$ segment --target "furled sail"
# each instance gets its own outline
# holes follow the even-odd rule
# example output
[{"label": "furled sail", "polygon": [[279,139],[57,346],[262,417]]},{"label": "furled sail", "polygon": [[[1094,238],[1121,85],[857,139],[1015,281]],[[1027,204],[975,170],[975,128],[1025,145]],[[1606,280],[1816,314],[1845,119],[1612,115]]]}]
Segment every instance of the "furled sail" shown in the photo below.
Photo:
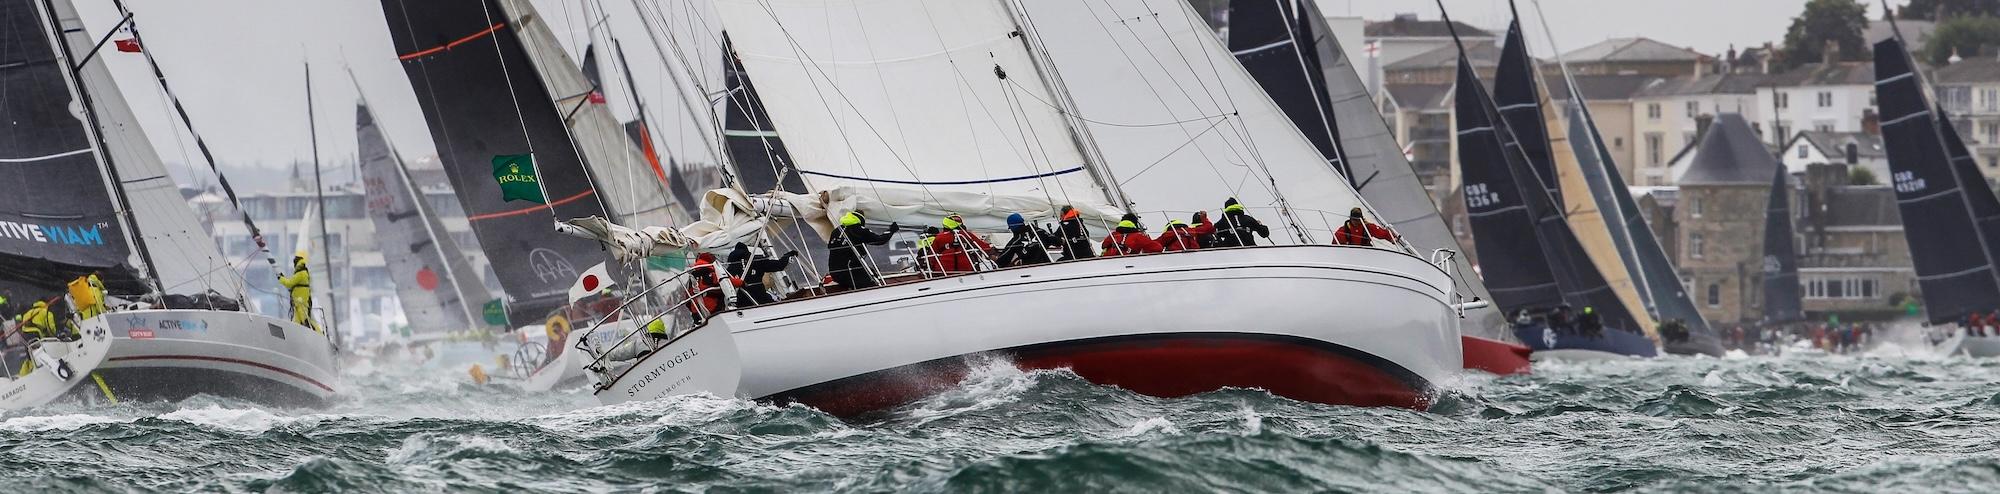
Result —
[{"label": "furled sail", "polygon": [[[681,210],[652,169],[639,147],[629,139],[621,123],[612,116],[598,88],[562,48],[557,37],[528,0],[497,0],[509,15],[505,21],[518,38],[520,48],[540,79],[541,86],[515,86],[516,93],[543,87],[555,100],[555,109],[570,129],[569,135],[596,188],[601,192],[603,205],[621,223],[632,226],[676,226],[686,223]],[[491,11],[497,21],[501,11]]]},{"label": "furled sail", "polygon": [[[539,323],[554,310],[567,305],[567,289],[582,271],[609,258],[592,240],[556,235],[552,225],[559,220],[607,215],[554,102],[541,88],[540,78],[511,26],[493,0],[383,0],[384,13],[396,48],[439,149],[442,165],[507,295],[507,314],[514,325]],[[532,153],[547,205],[505,200],[494,172],[495,156]]]},{"label": "furled sail", "polygon": [[413,183],[404,164],[375,122],[374,116],[366,105],[357,105],[357,141],[367,212],[375,229],[375,238],[384,257],[399,300],[414,336],[419,339],[441,337],[452,331],[461,331],[485,326],[477,311],[491,299],[460,250],[434,212],[417,185]]},{"label": "furled sail", "polygon": [[1882,132],[1900,212],[1929,321],[1934,324],[1955,323],[1969,314],[1991,311],[2000,299],[2000,281],[1996,281],[1994,265],[1982,244],[1988,243],[1974,222],[1973,212],[1943,144],[1940,126],[1901,41],[1892,38],[1874,44],[1875,87],[1882,114]]},{"label": "furled sail", "polygon": [[1102,155],[1105,166],[1134,209],[1165,223],[1161,213],[1183,220],[1194,211],[1219,211],[1225,197],[1190,192],[1224,187],[1245,206],[1264,209],[1263,220],[1277,230],[1282,220],[1297,225],[1302,235],[1272,233],[1276,243],[1326,243],[1352,207],[1368,207],[1344,178],[1242,67],[1186,2],[1178,0],[1111,0],[1107,1],[1021,0],[1023,21],[1051,61],[1052,72],[1074,100],[1076,116]]},{"label": "furled sail", "polygon": [[19,304],[56,294],[73,278],[93,273],[122,282],[122,288],[137,292],[127,259],[133,253],[122,229],[117,207],[92,138],[87,115],[73,112],[82,96],[66,75],[68,53],[51,34],[52,26],[33,0],[0,1],[0,29],[9,34],[9,42],[0,45],[0,83],[9,97],[0,98],[0,179],[9,185],[8,193],[0,196],[0,275]]},{"label": "furled sail", "polygon": [[1775,172],[1765,214],[1765,229],[1763,237],[1762,281],[1763,297],[1762,323],[1768,325],[1798,321],[1804,319],[1790,203],[1788,170],[1780,165]]},{"label": "furled sail", "polygon": [[[1642,332],[1655,335],[1656,324],[1649,312],[1630,269],[1616,244],[1619,240],[1613,233],[1614,215],[1605,214],[1589,182],[1595,177],[1586,172],[1575,148],[1569,140],[1568,126],[1582,124],[1577,121],[1566,122],[1558,118],[1559,112],[1551,111],[1545,114],[1551,161],[1564,197],[1571,198],[1565,209],[1565,219],[1581,245],[1583,257],[1589,261],[1589,266],[1602,276],[1616,295],[1616,299],[1639,324]],[[1541,104],[1554,108],[1543,90]],[[1623,228],[1614,228],[1619,233],[1624,233]]]},{"label": "furled sail", "polygon": [[919,0],[717,0],[715,8],[746,71],[755,78],[772,124],[780,130],[809,191],[825,194],[830,215],[862,210],[872,221],[932,224],[948,212],[961,213],[973,227],[999,231],[1010,213],[1044,219],[1054,218],[1060,206],[1071,205],[1097,220],[1116,218],[1120,213],[1093,179],[1091,166],[1073,140],[1061,111],[1052,105],[1056,93],[1044,85],[1010,15],[999,2],[927,2]]}]

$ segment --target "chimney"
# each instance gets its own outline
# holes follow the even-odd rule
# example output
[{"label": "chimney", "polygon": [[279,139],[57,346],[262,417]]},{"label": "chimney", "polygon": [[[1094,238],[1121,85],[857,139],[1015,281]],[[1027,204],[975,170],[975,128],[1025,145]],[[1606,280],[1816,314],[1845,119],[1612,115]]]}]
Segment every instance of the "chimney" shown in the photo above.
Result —
[{"label": "chimney", "polygon": [[1845,163],[1851,166],[1858,164],[1858,143],[1850,141],[1845,145]]},{"label": "chimney", "polygon": [[1729,47],[1725,57],[1722,61],[1720,73],[1732,73],[1734,70],[1734,65],[1738,57],[1738,52],[1732,43]]},{"label": "chimney", "polygon": [[1861,119],[1861,127],[1863,132],[1870,135],[1881,136],[1880,117],[1873,108],[1864,110]]},{"label": "chimney", "polygon": [[1836,40],[1829,39],[1824,41],[1822,56],[1822,63],[1831,66],[1840,60],[1840,47]]},{"label": "chimney", "polygon": [[1770,74],[1770,63],[1776,52],[1773,43],[1766,41],[1763,46],[1763,51],[1760,57],[1759,64],[1759,74]]}]

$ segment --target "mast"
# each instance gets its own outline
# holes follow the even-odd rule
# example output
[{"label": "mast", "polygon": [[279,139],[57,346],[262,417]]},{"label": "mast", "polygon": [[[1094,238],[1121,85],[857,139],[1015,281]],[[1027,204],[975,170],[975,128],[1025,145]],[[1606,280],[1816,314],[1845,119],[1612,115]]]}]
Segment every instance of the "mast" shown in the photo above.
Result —
[{"label": "mast", "polygon": [[[692,103],[685,97],[688,93],[682,85],[681,75],[686,75],[695,90],[694,94],[701,95],[705,98],[711,93],[703,87],[693,70],[696,65],[690,63],[685,53],[676,45],[673,52],[679,60],[683,71],[667,70],[676,90],[684,97],[676,98],[690,115],[707,115],[709,128],[716,129],[717,135],[727,131],[727,127],[713,104],[705,104],[703,110],[697,111]],[[707,132],[702,132],[703,143],[715,157],[723,173],[723,183],[727,185],[736,183],[735,177],[741,174],[732,155],[716,137]],[[639,12],[641,24],[647,31],[647,37],[661,63],[669,67],[675,66],[667,57],[669,50],[662,46],[660,40],[661,36],[645,13],[641,0],[632,0],[635,11]],[[622,50],[614,39],[614,47],[621,65],[626,64]],[[777,177],[781,185],[784,177]],[[638,92],[634,89],[635,101]],[[724,57],[731,57],[726,52]]]},{"label": "mast", "polygon": [[58,56],[65,82],[79,99],[86,122],[86,133],[100,168],[106,178],[107,188],[118,205],[119,210],[116,216],[129,248],[138,253],[152,287],[158,296],[164,297],[166,293],[152,256],[140,236],[130,201],[125,193],[122,180],[116,168],[111,162],[111,154],[105,147],[101,134],[101,124],[88,91],[77,79],[77,72],[82,64],[72,64],[73,53],[62,35],[63,30],[53,2],[66,0],[38,0],[42,6],[41,10],[50,29],[46,32]]},{"label": "mast", "polygon": [[322,264],[326,266],[325,279],[329,304],[329,320],[328,335],[338,341],[339,315],[341,307],[337,293],[334,289],[333,264],[331,256],[332,251],[327,230],[327,209],[325,201],[319,150],[316,130],[315,107],[312,96],[311,74],[309,60],[302,64],[304,68],[306,99],[306,107],[308,115],[308,127],[312,150],[315,196],[315,201],[321,213],[317,225],[321,244],[325,247]]},{"label": "mast", "polygon": [[[1047,58],[1047,54],[1038,36],[1032,34],[1035,30],[1033,22],[1017,4],[1018,0],[998,0],[1013,19],[1017,30],[1012,34],[1020,38],[1024,48],[1030,55],[1031,65],[1036,74],[1056,98],[1073,141],[1085,159],[1089,172],[1109,201],[1121,209],[1130,210],[1132,203],[1108,167],[1100,149],[1088,130],[1078,119],[1076,106],[1053,61]],[[1008,76],[1001,67],[996,65],[994,69],[995,75],[1003,80]]]}]

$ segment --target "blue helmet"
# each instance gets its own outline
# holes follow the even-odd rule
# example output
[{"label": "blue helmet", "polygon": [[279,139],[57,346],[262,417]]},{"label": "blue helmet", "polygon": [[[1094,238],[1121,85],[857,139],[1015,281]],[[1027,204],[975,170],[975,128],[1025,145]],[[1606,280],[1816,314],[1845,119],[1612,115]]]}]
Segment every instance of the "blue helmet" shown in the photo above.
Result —
[{"label": "blue helmet", "polygon": [[1025,221],[1024,217],[1018,213],[1012,213],[1006,218],[1007,225],[1011,228],[1024,225]]}]

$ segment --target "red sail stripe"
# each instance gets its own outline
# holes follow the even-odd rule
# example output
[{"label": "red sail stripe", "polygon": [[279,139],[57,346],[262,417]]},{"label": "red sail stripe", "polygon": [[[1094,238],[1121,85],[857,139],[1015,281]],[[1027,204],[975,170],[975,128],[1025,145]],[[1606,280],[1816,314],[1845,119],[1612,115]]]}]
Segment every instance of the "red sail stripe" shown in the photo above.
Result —
[{"label": "red sail stripe", "polygon": [[482,214],[469,216],[468,221],[474,221],[527,214],[539,210],[543,210],[553,206],[558,206],[578,200],[593,194],[595,189],[591,189],[546,205],[540,205],[513,210]]},{"label": "red sail stripe", "polygon": [[399,60],[406,61],[450,49],[462,44],[490,35],[505,26],[504,22],[497,23],[486,29],[462,38],[452,41],[441,46],[434,47],[399,56]]}]

